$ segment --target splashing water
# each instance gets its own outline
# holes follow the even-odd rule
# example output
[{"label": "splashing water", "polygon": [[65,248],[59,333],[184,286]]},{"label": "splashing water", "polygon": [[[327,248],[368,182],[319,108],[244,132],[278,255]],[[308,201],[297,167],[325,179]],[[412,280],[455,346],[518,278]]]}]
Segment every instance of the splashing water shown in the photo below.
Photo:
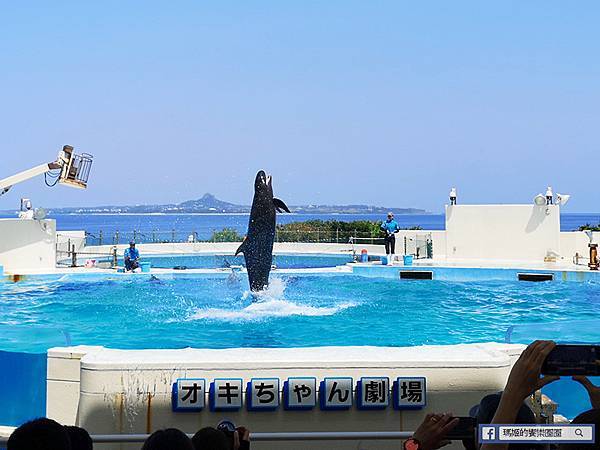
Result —
[{"label": "splashing water", "polygon": [[212,308],[198,308],[187,320],[199,320],[203,319],[233,321],[255,321],[275,317],[298,316],[331,316],[342,310],[356,306],[356,303],[347,301],[328,307],[320,307],[298,303],[285,299],[286,281],[279,278],[273,278],[265,291],[256,292],[244,291],[241,298],[244,303],[251,299],[251,303],[240,309]]},{"label": "splashing water", "polygon": [[286,281],[279,278],[272,278],[268,286],[265,290],[257,292],[252,292],[247,290],[243,292],[242,300],[246,300],[252,296],[254,302],[261,302],[268,301],[274,299],[278,299],[283,298],[287,285]]}]

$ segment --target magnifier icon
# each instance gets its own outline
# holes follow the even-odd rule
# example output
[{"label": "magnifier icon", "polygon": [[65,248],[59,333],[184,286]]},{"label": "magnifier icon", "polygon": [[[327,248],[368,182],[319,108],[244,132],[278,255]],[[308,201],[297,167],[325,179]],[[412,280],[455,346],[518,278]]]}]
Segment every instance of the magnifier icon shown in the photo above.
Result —
[{"label": "magnifier icon", "polygon": [[578,428],[576,428],[574,433],[575,433],[576,437],[577,436],[583,437],[583,433],[582,429]]}]

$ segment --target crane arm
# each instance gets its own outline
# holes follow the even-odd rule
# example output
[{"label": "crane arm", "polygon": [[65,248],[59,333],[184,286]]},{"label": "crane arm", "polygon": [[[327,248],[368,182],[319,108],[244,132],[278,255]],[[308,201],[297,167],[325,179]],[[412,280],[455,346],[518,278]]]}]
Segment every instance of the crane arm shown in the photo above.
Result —
[{"label": "crane arm", "polygon": [[42,164],[33,168],[29,169],[4,179],[0,180],[0,195],[5,194],[12,186],[48,172],[55,169],[59,169],[63,166],[57,162],[50,162],[52,163]]},{"label": "crane arm", "polygon": [[0,196],[6,193],[14,185],[25,181],[53,170],[60,170],[60,174],[58,174],[57,182],[63,184],[76,188],[83,189],[87,188],[87,181],[92,163],[92,156],[88,154],[84,153],[76,155],[72,146],[68,145],[64,145],[55,161],[37,166],[4,179],[0,180]]}]

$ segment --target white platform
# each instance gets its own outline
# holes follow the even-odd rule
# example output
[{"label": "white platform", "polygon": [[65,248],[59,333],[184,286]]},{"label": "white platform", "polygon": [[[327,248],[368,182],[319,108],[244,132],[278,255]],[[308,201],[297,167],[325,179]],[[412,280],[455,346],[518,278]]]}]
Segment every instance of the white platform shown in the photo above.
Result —
[{"label": "white platform", "polygon": [[[163,427],[175,426],[191,433],[203,426],[215,425],[221,419],[228,418],[255,431],[391,431],[414,430],[428,411],[451,411],[462,416],[485,395],[502,389],[512,365],[523,349],[521,345],[488,343],[449,346],[389,347],[334,347],[261,349],[255,348],[216,350],[204,349],[156,350],[116,350],[94,347],[56,348],[48,352],[48,416],[65,423],[77,423],[93,433],[147,433]],[[381,411],[360,411],[355,408],[349,411],[299,411],[249,412],[244,409],[233,413],[220,413],[205,411],[198,413],[172,413],[171,408],[171,391],[173,382],[178,378],[204,378],[209,382],[215,378],[243,378],[245,382],[254,377],[279,377],[282,381],[293,376],[313,376],[319,379],[336,376],[351,376],[355,381],[364,376],[387,376],[392,380],[400,376],[426,376],[428,407],[418,411],[397,411],[391,408]],[[298,449],[321,448],[357,449],[355,441],[335,444],[293,444]],[[390,442],[360,442],[361,449],[399,448],[397,444]],[[281,449],[281,444],[260,443],[252,446],[258,449]]]}]

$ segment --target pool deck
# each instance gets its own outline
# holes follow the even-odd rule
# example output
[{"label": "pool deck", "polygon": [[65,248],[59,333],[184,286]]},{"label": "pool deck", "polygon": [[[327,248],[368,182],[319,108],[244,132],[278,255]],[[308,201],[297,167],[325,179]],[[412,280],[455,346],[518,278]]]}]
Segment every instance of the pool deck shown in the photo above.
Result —
[{"label": "pool deck", "polygon": [[[393,278],[398,277],[399,271],[431,271],[435,274],[434,278],[458,281],[468,281],[472,279],[504,279],[508,277],[512,278],[515,273],[545,273],[554,274],[555,279],[565,281],[600,281],[600,271],[591,271],[587,266],[554,262],[543,262],[496,260],[472,260],[420,259],[407,266],[397,261],[390,265],[383,265],[378,261],[366,263],[349,263],[342,266],[314,268],[273,269],[272,274],[294,274],[299,275],[322,274],[354,274],[363,276]],[[20,271],[17,275],[6,271],[3,275],[10,280],[15,281],[15,276],[51,276],[62,275],[95,276],[103,275],[118,276],[147,276],[148,273],[139,274],[123,273],[113,269],[109,269],[78,267],[57,267],[52,270],[38,270]],[[150,273],[157,275],[214,275],[228,276],[233,272],[246,273],[245,268],[208,268],[186,269],[152,268]]]}]

